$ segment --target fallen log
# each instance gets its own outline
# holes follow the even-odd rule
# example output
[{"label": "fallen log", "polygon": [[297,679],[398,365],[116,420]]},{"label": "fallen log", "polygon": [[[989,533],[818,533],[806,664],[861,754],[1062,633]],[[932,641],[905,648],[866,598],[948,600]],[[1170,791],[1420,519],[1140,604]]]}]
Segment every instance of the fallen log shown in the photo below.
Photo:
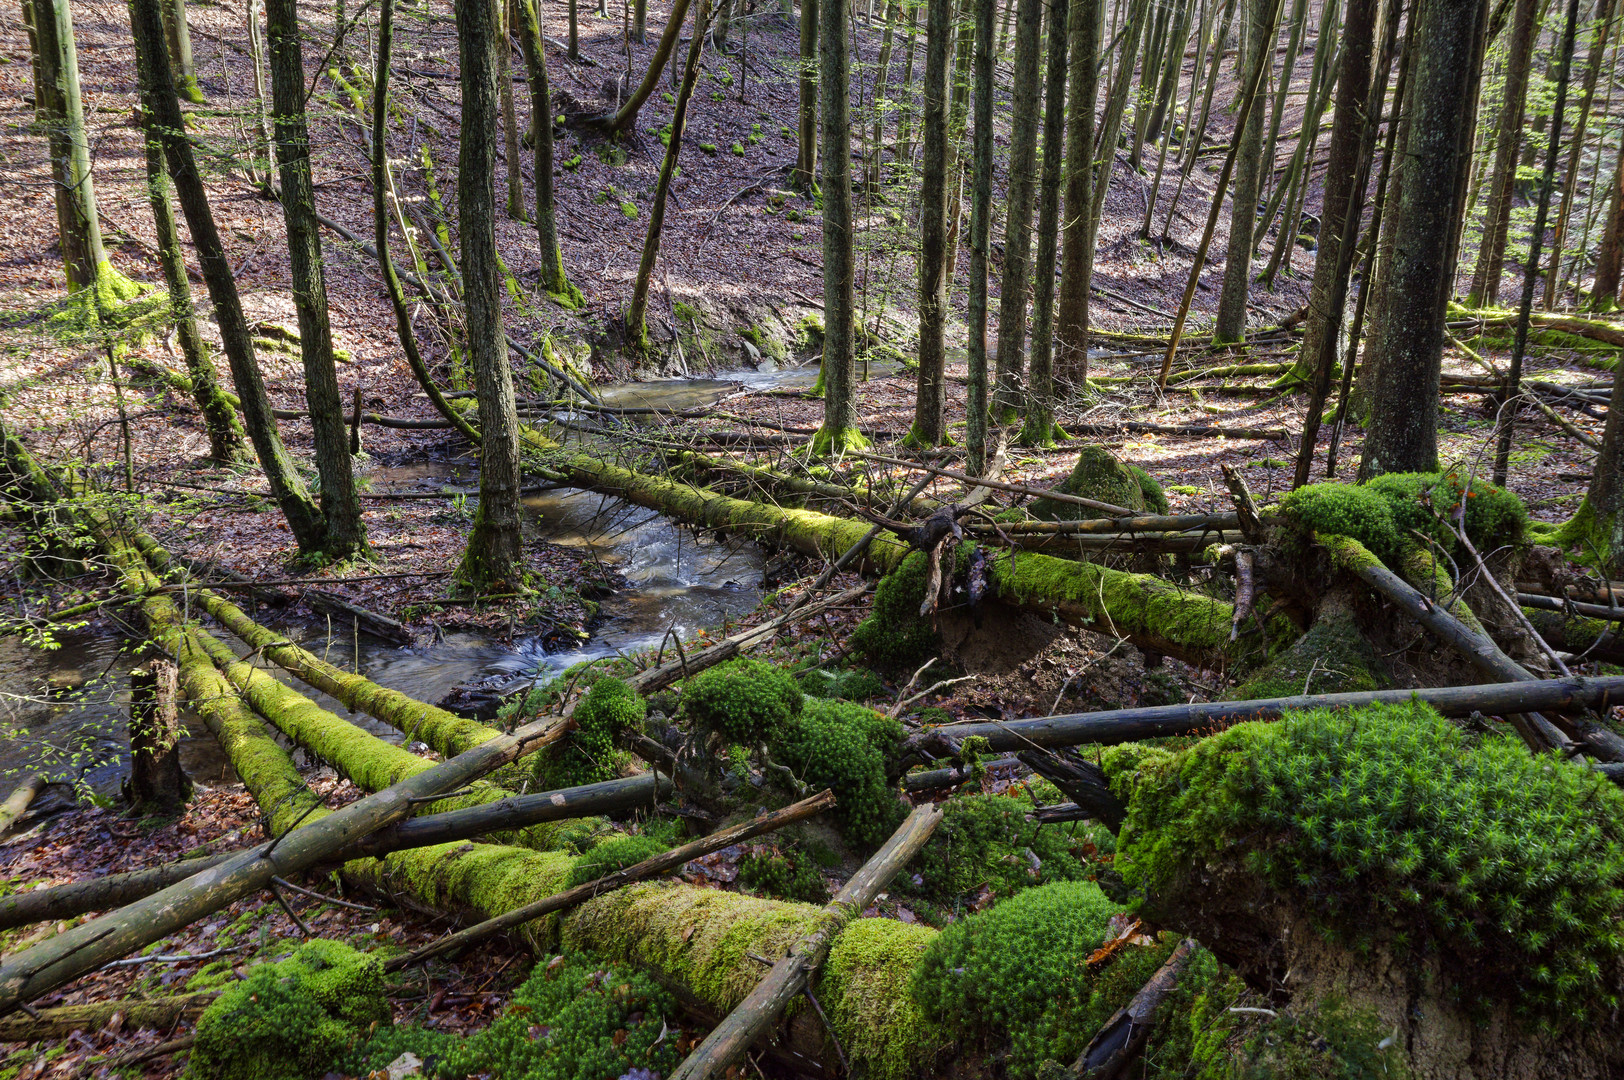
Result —
[{"label": "fallen log", "polygon": [[1076,805],[1115,833],[1119,830],[1127,814],[1127,806],[1111,789],[1108,779],[1099,767],[1085,760],[1073,749],[1065,747],[1053,751],[1045,750],[1028,751],[1019,755],[1019,760],[1051,782]]},{"label": "fallen log", "polygon": [[[634,777],[548,792],[509,796],[490,803],[409,819],[374,834],[332,856],[329,862],[343,863],[362,858],[379,858],[396,851],[466,840],[548,822],[604,815],[647,805],[671,791],[671,780],[648,773]],[[235,849],[182,860],[147,869],[118,874],[0,897],[0,930],[52,919],[67,919],[128,904],[224,862],[241,852]]]},{"label": "fallen log", "polygon": [[[999,523],[997,529],[1009,535],[1082,534],[1161,534],[1200,531],[1210,533],[1238,529],[1241,523],[1238,513],[1221,514],[1153,515],[1122,518],[1101,518],[1076,521],[1041,521],[1037,520]],[[991,531],[993,526],[973,521],[965,527],[975,530]]]},{"label": "fallen log", "polygon": [[115,1000],[34,1010],[33,1015],[0,1017],[0,1042],[25,1042],[67,1036],[76,1031],[95,1032],[107,1027],[116,1016],[123,1016],[122,1026],[127,1029],[145,1028],[168,1031],[180,1023],[196,1019],[218,995],[218,990],[138,1000]]},{"label": "fallen log", "polygon": [[1173,425],[1134,421],[1113,422],[1073,422],[1061,424],[1066,431],[1073,434],[1108,435],[1123,431],[1163,434],[1199,438],[1214,438],[1234,440],[1284,441],[1290,436],[1285,428],[1255,428],[1197,424]]},{"label": "fallen log", "polygon": [[1519,592],[1516,595],[1517,602],[1523,607],[1541,610],[1576,614],[1583,617],[1624,623],[1624,607],[1612,608],[1601,604],[1573,601],[1565,598]]},{"label": "fallen log", "polygon": [[1242,722],[1275,720],[1292,710],[1355,708],[1376,704],[1400,704],[1413,700],[1425,701],[1445,717],[1464,718],[1478,712],[1489,716],[1528,712],[1569,713],[1624,704],[1624,675],[1590,678],[1583,677],[1452,687],[1305,695],[1243,701],[1224,701],[1069,714],[999,722],[965,722],[928,729],[909,740],[912,749],[929,757],[945,757],[954,752],[950,745],[972,737],[986,737],[992,749],[1000,752],[1090,744],[1109,745],[1166,737],[1211,734]]},{"label": "fallen log", "polygon": [[939,803],[917,807],[879,851],[851,878],[821,914],[815,929],[795,943],[784,956],[776,961],[745,1000],[729,1014],[681,1064],[670,1080],[710,1080],[736,1062],[754,1042],[772,1028],[794,999],[807,989],[810,981],[829,953],[833,940],[853,917],[861,913],[931,836],[944,813]]},{"label": "fallen log", "polygon": [[387,961],[385,971],[398,971],[441,955],[457,952],[470,945],[556,912],[572,908],[598,895],[678,869],[690,861],[820,814],[836,805],[832,791],[826,789],[816,795],[652,857],[631,866],[536,901],[524,904],[470,927],[448,935],[410,953]]},{"label": "fallen log", "polygon": [[1020,494],[1083,507],[1121,518],[1134,517],[1136,512],[1127,508],[1063,492],[1035,488],[1027,485],[1014,484],[983,477],[975,477],[956,471],[898,458],[862,451],[853,451],[853,456],[925,472],[964,483],[971,486]]},{"label": "fallen log", "polygon": [[25,778],[10,794],[0,806],[0,836],[6,834],[26,811],[38,794],[47,784],[46,778],[38,773]]},{"label": "fallen log", "polygon": [[1198,947],[1195,941],[1185,938],[1127,1005],[1117,1011],[1093,1038],[1071,1067],[1071,1073],[1081,1080],[1113,1080],[1124,1075],[1128,1067],[1141,1050],[1158,1020],[1157,1014],[1162,1003],[1176,989],[1179,977]]}]

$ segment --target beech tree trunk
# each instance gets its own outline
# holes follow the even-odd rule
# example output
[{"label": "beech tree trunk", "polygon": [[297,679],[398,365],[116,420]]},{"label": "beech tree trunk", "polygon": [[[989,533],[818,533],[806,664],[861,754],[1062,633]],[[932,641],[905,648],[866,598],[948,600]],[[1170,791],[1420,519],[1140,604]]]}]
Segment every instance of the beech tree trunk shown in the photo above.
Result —
[{"label": "beech tree trunk", "polygon": [[[1054,366],[1069,379],[1081,384],[1088,375],[1087,340],[1092,224],[1096,202],[1094,184],[1107,185],[1115,154],[1114,133],[1108,126],[1105,134],[1111,145],[1102,145],[1097,177],[1095,173],[1095,102],[1099,72],[1101,0],[1074,0],[1068,21],[1068,85],[1065,207],[1060,288],[1054,327]],[[1144,0],[1131,0],[1128,15],[1130,43],[1144,12]],[[1132,44],[1124,49],[1124,64],[1131,66]]]},{"label": "beech tree trunk", "polygon": [[350,446],[336,374],[318,221],[316,216],[309,139],[304,110],[305,82],[296,0],[267,0],[267,22],[273,102],[273,124],[293,284],[292,295],[298,318],[301,357],[321,491],[321,511],[327,525],[319,547],[329,556],[340,561],[366,550],[366,535],[351,467]]},{"label": "beech tree trunk", "polygon": [[106,264],[87,139],[69,0],[33,0],[39,70],[36,97],[48,142],[62,255],[70,292],[95,285]]},{"label": "beech tree trunk", "polygon": [[1060,194],[1065,132],[1064,111],[1068,57],[1069,16],[1067,2],[1056,0],[1049,9],[1044,127],[1044,147],[1036,254],[1033,264],[1034,270],[1033,324],[1028,397],[1024,424],[1016,442],[1025,446],[1048,446],[1064,434],[1054,423],[1055,397],[1052,362],[1056,257],[1059,228]]},{"label": "beech tree trunk", "polygon": [[[1247,112],[1245,125],[1234,135],[1239,145],[1224,276],[1213,339],[1214,344],[1244,341],[1251,274],[1251,261],[1262,171],[1263,118],[1261,109],[1255,107]],[[1249,73],[1273,62],[1274,27],[1269,13],[1276,7],[1265,0],[1243,0],[1248,8],[1242,34],[1243,70]]]},{"label": "beech tree trunk", "polygon": [[1362,480],[1387,472],[1423,472],[1437,469],[1437,412],[1446,305],[1452,281],[1451,246],[1462,195],[1460,177],[1467,164],[1467,142],[1460,137],[1473,109],[1474,76],[1472,70],[1485,14],[1481,0],[1418,0],[1413,41],[1417,50],[1403,108],[1410,118],[1406,150],[1398,159],[1400,187],[1392,226],[1393,249],[1381,290],[1384,295],[1382,325],[1377,334],[1373,407],[1359,475]]},{"label": "beech tree trunk", "polygon": [[569,282],[563,266],[555,208],[553,118],[543,36],[540,30],[535,0],[514,0],[520,24],[520,36],[526,64],[531,99],[535,216],[541,267],[541,288],[568,306],[580,306],[584,301],[578,289]]},{"label": "beech tree trunk", "polygon": [[458,0],[456,7],[463,90],[458,179],[458,219],[461,243],[467,346],[474,371],[481,437],[480,498],[465,554],[456,574],[460,583],[477,591],[511,592],[524,587],[526,576],[522,544],[518,418],[501,312],[502,285],[495,236],[495,134],[499,131],[496,51],[501,46],[499,0]]},{"label": "beech tree trunk", "polygon": [[945,443],[945,326],[948,309],[947,268],[947,75],[952,27],[952,0],[928,0],[927,29],[922,118],[923,166],[921,206],[921,250],[919,276],[919,359],[914,420],[907,441],[909,446],[932,447]]},{"label": "beech tree trunk", "polygon": [[1020,400],[1018,383],[1024,372],[1027,296],[1030,280],[1031,221],[1037,186],[1036,161],[1039,114],[1041,35],[1044,0],[1019,0],[1016,22],[1013,117],[1010,144],[1008,215],[1006,219],[1004,269],[1000,291],[996,363],[997,397],[992,410],[1000,424],[1015,421]]},{"label": "beech tree trunk", "polygon": [[800,57],[798,127],[798,155],[794,173],[795,186],[806,192],[811,192],[818,174],[817,149],[818,54],[818,0],[801,0],[800,13]]},{"label": "beech tree trunk", "polygon": [[162,10],[171,63],[176,82],[174,89],[177,94],[195,104],[202,104],[205,100],[197,80],[186,13],[185,0],[166,0]]},{"label": "beech tree trunk", "polygon": [[153,118],[210,295],[247,431],[273,494],[302,552],[322,551],[327,525],[283,446],[259,368],[231,266],[223,248],[186,130],[184,118],[172,89],[173,78],[164,49],[163,31],[157,0],[130,0],[132,35],[136,49],[144,51],[154,85],[143,96],[144,107]]},{"label": "beech tree trunk", "polygon": [[821,155],[820,179],[823,198],[823,270],[825,317],[823,364],[825,387],[823,423],[812,442],[813,455],[834,455],[869,445],[857,428],[855,403],[854,298],[855,270],[850,151],[849,65],[845,20],[850,0],[822,0],[819,16]]}]

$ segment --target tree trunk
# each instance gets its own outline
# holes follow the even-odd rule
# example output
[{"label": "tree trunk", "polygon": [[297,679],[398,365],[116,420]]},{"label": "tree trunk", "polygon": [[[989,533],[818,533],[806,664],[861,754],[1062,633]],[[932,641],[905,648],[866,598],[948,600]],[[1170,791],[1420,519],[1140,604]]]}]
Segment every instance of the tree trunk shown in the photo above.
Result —
[{"label": "tree trunk", "polygon": [[686,114],[698,73],[705,33],[711,16],[709,0],[702,0],[696,11],[688,56],[674,110],[670,135],[657,183],[646,236],[631,300],[626,317],[626,332],[634,347],[645,353],[648,349],[646,322],[647,299],[655,261],[658,253],[669,189],[676,168],[685,127]]},{"label": "tree trunk", "polygon": [[884,146],[883,142],[886,114],[893,105],[886,91],[896,26],[900,12],[897,0],[891,0],[886,9],[885,26],[881,46],[876,63],[875,89],[872,101],[873,117],[871,147],[865,186],[870,190],[877,188],[881,181],[882,163]]},{"label": "tree trunk", "polygon": [[1065,434],[1054,423],[1055,396],[1052,373],[1056,249],[1059,229],[1060,192],[1065,132],[1064,115],[1069,31],[1068,4],[1055,2],[1049,9],[1044,127],[1044,146],[1036,255],[1033,263],[1034,285],[1032,346],[1026,416],[1017,441],[1022,446],[1049,446]]},{"label": "tree trunk", "polygon": [[[209,439],[211,459],[223,465],[245,460],[244,433],[234,406],[219,386],[216,368],[197,327],[184,257],[170,201],[170,183],[161,141],[152,114],[138,101],[138,112],[143,129],[148,196],[153,215],[159,260],[163,268],[176,335],[190,377],[190,391],[200,410]],[[136,50],[138,81],[143,95],[152,92],[151,72],[147,68],[144,51]]]},{"label": "tree trunk", "polygon": [[819,15],[821,153],[820,182],[823,198],[823,270],[825,317],[823,372],[825,380],[824,419],[810,447],[815,456],[838,455],[850,449],[862,449],[869,441],[858,431],[855,406],[854,297],[855,271],[850,148],[849,69],[845,20],[850,0],[822,0]]},{"label": "tree trunk", "polygon": [[[62,255],[70,292],[94,286],[107,263],[102,241],[81,96],[72,18],[68,0],[33,0],[40,78],[35,90],[48,141]],[[106,306],[99,295],[95,297],[97,310]]]},{"label": "tree trunk", "polygon": [[647,5],[647,0],[633,0],[633,10],[632,35],[639,45],[646,45]]},{"label": "tree trunk", "polygon": [[634,128],[641,108],[657,87],[660,75],[673,55],[682,26],[685,20],[690,0],[674,0],[667,24],[642,81],[632,94],[613,115],[579,116],[568,117],[568,123],[589,128],[611,137]]},{"label": "tree trunk", "polygon": [[172,69],[176,79],[175,93],[194,104],[203,104],[205,100],[196,77],[186,13],[185,0],[166,0],[162,10]]},{"label": "tree trunk", "polygon": [[[1375,88],[1379,94],[1372,100],[1371,72],[1376,8],[1375,0],[1349,0],[1341,32],[1342,39],[1333,124],[1327,166],[1317,250],[1298,369],[1303,377],[1321,367],[1325,349],[1334,357],[1339,342],[1323,339],[1333,316],[1328,307],[1337,269],[1346,261],[1341,258],[1341,246],[1345,236],[1351,244],[1357,238],[1360,218],[1347,219],[1350,194],[1369,108],[1380,109],[1386,84]],[[1288,229],[1296,232],[1296,222],[1282,221],[1282,243]],[[1327,47],[1322,39],[1318,48]]]},{"label": "tree trunk", "polygon": [[513,90],[512,67],[512,44],[515,16],[513,7],[516,0],[501,0],[502,30],[497,56],[499,66],[498,75],[507,187],[506,213],[511,220],[526,221],[523,193],[523,181],[519,155],[520,143]]},{"label": "tree trunk", "polygon": [[[1068,20],[1068,85],[1065,208],[1060,285],[1054,327],[1054,367],[1080,385],[1088,375],[1087,339],[1089,290],[1091,273],[1091,242],[1096,184],[1107,186],[1115,153],[1113,132],[1105,132],[1113,144],[1103,147],[1101,166],[1095,172],[1095,101],[1099,71],[1101,0],[1074,0]],[[1128,39],[1123,51],[1125,69],[1132,66],[1133,43],[1144,12],[1144,0],[1130,0]],[[1119,70],[1117,79],[1126,81],[1127,75]]]},{"label": "tree trunk", "polygon": [[817,143],[818,59],[818,0],[801,0],[800,15],[800,53],[798,131],[798,156],[793,176],[796,187],[805,192],[812,192],[818,174]]},{"label": "tree trunk", "polygon": [[1618,152],[1608,194],[1608,212],[1599,251],[1589,304],[1590,310],[1605,312],[1616,306],[1620,290],[1621,269],[1624,269],[1624,146]]},{"label": "tree trunk", "polygon": [[261,186],[262,190],[268,190],[269,185],[272,136],[265,69],[265,48],[263,22],[265,0],[246,0],[245,15],[249,58],[254,86],[256,129],[253,136],[249,160],[245,164],[245,171],[250,180]]},{"label": "tree trunk", "polygon": [[919,279],[919,362],[914,421],[907,440],[909,446],[932,447],[945,443],[945,324],[948,311],[947,268],[947,71],[952,28],[952,0],[929,0],[922,113],[923,168],[921,206],[921,249]]},{"label": "tree trunk", "polygon": [[572,62],[579,62],[580,58],[579,47],[579,23],[578,0],[568,0],[567,9],[568,29],[567,58]]},{"label": "tree trunk", "polygon": [[1502,272],[1524,123],[1525,109],[1539,0],[1516,0],[1512,32],[1508,44],[1501,107],[1497,125],[1494,166],[1484,218],[1482,240],[1467,299],[1470,307],[1495,306]]},{"label": "tree trunk", "polygon": [[908,175],[907,169],[913,162],[912,126],[914,105],[912,92],[917,35],[916,31],[920,2],[910,2],[902,4],[907,16],[907,40],[901,84],[900,105],[897,133],[895,163],[903,168],[902,175]]},{"label": "tree trunk", "polygon": [[1388,472],[1423,472],[1437,469],[1437,412],[1445,313],[1452,277],[1449,250],[1460,210],[1460,178],[1468,153],[1460,134],[1472,111],[1473,62],[1485,17],[1481,0],[1419,0],[1413,42],[1417,48],[1404,107],[1411,120],[1399,175],[1402,186],[1393,217],[1393,251],[1383,283],[1383,323],[1377,335],[1375,400],[1360,469],[1361,480]]},{"label": "tree trunk", "polygon": [[1019,0],[1017,18],[1013,79],[1014,95],[1009,172],[1009,207],[1005,228],[1004,272],[1000,292],[996,367],[998,387],[993,416],[1002,424],[1015,421],[1020,397],[1018,384],[1024,372],[1024,346],[1028,292],[1030,281],[1031,220],[1037,185],[1036,160],[1039,112],[1042,0]]},{"label": "tree trunk", "polygon": [[[1587,59],[1580,96],[1579,111],[1567,160],[1561,203],[1555,221],[1551,256],[1546,273],[1542,305],[1548,312],[1555,305],[1561,277],[1560,270],[1563,251],[1581,167],[1581,156],[1596,85],[1609,41],[1613,15],[1613,0],[1597,0],[1594,31]],[[1598,144],[1597,158],[1601,154]]]},{"label": "tree trunk", "polygon": [[192,786],[180,764],[179,744],[182,733],[178,710],[178,669],[167,660],[156,660],[130,673],[131,713],[129,728],[131,751],[131,771],[125,790],[125,798],[140,814],[171,817],[181,814],[189,798]]},{"label": "tree trunk", "polygon": [[[1234,136],[1239,145],[1224,275],[1213,339],[1214,345],[1244,341],[1251,276],[1251,260],[1262,169],[1263,118],[1261,109],[1254,107],[1247,114],[1245,124]],[[1242,0],[1249,6],[1242,34],[1243,70],[1249,73],[1272,64],[1274,33],[1268,0]]]},{"label": "tree trunk", "polygon": [[474,371],[481,437],[480,500],[457,579],[463,585],[480,592],[511,592],[525,587],[527,576],[522,545],[518,421],[501,311],[502,282],[495,236],[495,186],[494,137],[498,129],[497,50],[501,46],[499,0],[458,0],[456,7],[463,90],[458,182],[458,212],[466,318],[466,339]]},{"label": "tree trunk", "polygon": [[281,193],[300,334],[300,346],[321,491],[321,510],[327,526],[319,548],[339,562],[366,550],[366,535],[352,471],[341,396],[337,382],[318,221],[316,217],[309,139],[304,110],[305,82],[296,0],[266,0],[276,150],[282,187]]},{"label": "tree trunk", "polygon": [[185,121],[172,90],[173,79],[164,50],[163,30],[156,0],[130,0],[132,34],[136,48],[145,51],[154,86],[142,100],[162,140],[172,180],[198,254],[199,263],[215,309],[215,315],[247,429],[274,498],[281,509],[302,553],[322,550],[327,527],[321,511],[312,500],[281,441],[258,365],[233,273],[218,232],[189,140],[184,136]]},{"label": "tree trunk", "polygon": [[543,290],[566,306],[579,308],[585,301],[579,290],[569,282],[563,266],[555,209],[553,119],[545,52],[545,42],[541,33],[536,8],[537,0],[514,0],[520,24],[520,35],[527,71],[531,100],[535,213],[541,269],[540,283]]},{"label": "tree trunk", "polygon": [[988,271],[992,202],[993,134],[992,130],[993,90],[994,0],[977,0],[973,73],[974,117],[972,211],[970,234],[970,272],[967,320],[968,358],[966,448],[969,474],[984,475],[988,461]]}]

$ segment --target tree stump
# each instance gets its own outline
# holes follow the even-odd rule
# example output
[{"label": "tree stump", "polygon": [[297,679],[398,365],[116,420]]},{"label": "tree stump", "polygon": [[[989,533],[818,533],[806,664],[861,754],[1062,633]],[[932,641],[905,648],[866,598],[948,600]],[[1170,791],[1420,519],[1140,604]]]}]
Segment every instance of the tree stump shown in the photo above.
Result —
[{"label": "tree stump", "polygon": [[131,707],[129,730],[131,747],[131,774],[124,786],[124,796],[131,806],[146,814],[179,816],[191,794],[191,783],[181,766],[179,755],[181,732],[178,711],[178,668],[167,660],[154,660],[130,673]]}]

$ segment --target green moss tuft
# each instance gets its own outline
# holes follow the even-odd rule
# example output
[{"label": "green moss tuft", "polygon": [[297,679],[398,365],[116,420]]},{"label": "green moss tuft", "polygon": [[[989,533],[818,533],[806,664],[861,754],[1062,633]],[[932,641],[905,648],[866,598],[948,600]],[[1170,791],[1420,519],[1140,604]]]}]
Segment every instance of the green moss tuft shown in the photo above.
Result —
[{"label": "green moss tuft", "polygon": [[1357,540],[1383,561],[1391,559],[1399,548],[1400,535],[1389,501],[1379,492],[1367,487],[1323,482],[1300,487],[1288,494],[1280,504],[1281,512],[1287,520],[1306,534],[1315,533],[1344,536]]},{"label": "green moss tuft", "polygon": [[1482,479],[1465,477],[1455,471],[1436,473],[1390,473],[1373,478],[1364,486],[1386,498],[1401,537],[1408,537],[1413,529],[1451,551],[1458,544],[1453,533],[1438,517],[1454,520],[1464,511],[1464,524],[1467,535],[1481,552],[1525,541],[1529,519],[1520,498]]},{"label": "green moss tuft", "polygon": [[1577,1021],[1614,1007],[1624,927],[1624,793],[1596,774],[1553,757],[1531,757],[1521,746],[1493,737],[1471,746],[1460,731],[1420,702],[1398,706],[1299,713],[1273,724],[1244,723],[1160,761],[1105,757],[1102,765],[1131,804],[1115,860],[1127,883],[1153,897],[1172,895],[1193,871],[1230,864],[1294,898],[1330,937],[1358,944],[1379,941],[1398,954],[1439,954],[1450,981],[1468,1003],[1496,997],[1547,1021]]},{"label": "green moss tuft", "polygon": [[876,673],[865,668],[852,668],[833,671],[813,669],[797,673],[797,681],[803,691],[810,696],[861,702],[877,697],[884,692],[884,683]]},{"label": "green moss tuft", "polygon": [[198,1080],[298,1080],[323,1074],[337,1057],[349,1051],[373,1023],[387,1024],[390,1014],[384,991],[382,962],[336,941],[313,939],[284,961],[257,967],[246,978],[223,992],[200,1018],[187,1075]]},{"label": "green moss tuft", "polygon": [[851,639],[852,650],[882,670],[892,671],[914,668],[940,650],[941,639],[932,622],[919,614],[928,577],[928,560],[924,552],[912,552],[878,584],[875,592],[871,613],[858,627]]},{"label": "green moss tuft", "polygon": [[717,732],[730,742],[753,744],[771,739],[801,709],[803,696],[793,677],[785,671],[765,662],[750,658],[739,658],[702,672],[684,683],[681,701],[681,715],[700,728]]},{"label": "green moss tuft", "polygon": [[853,922],[838,936],[823,967],[817,993],[848,1056],[860,1065],[867,1080],[900,1080],[923,1073],[922,1060],[943,1038],[927,1024],[920,1005],[907,990],[913,972],[937,933],[929,928],[888,919],[860,919]]},{"label": "green moss tuft", "polygon": [[907,810],[887,782],[888,766],[894,759],[904,734],[903,725],[861,705],[834,701],[813,701],[796,717],[792,718],[770,748],[777,763],[787,766],[814,791],[828,786],[837,798],[835,813],[846,835],[860,843],[877,844],[892,832]]},{"label": "green moss tuft", "polygon": [[985,884],[995,896],[1007,896],[1034,885],[1084,879],[1088,872],[1084,861],[1092,844],[1095,850],[1112,850],[1113,841],[1106,829],[1082,830],[1076,838],[1057,828],[1043,828],[1028,820],[1025,801],[1002,795],[966,795],[949,800],[944,806],[944,816],[928,843],[913,863],[914,885],[901,878],[897,886],[943,906],[951,906]]},{"label": "green moss tuft", "polygon": [[1336,693],[1380,690],[1392,685],[1382,656],[1362,634],[1351,610],[1327,611],[1286,651],[1255,673],[1230,696],[1235,700],[1253,700],[1316,693]]},{"label": "green moss tuft", "polygon": [[591,847],[573,864],[566,886],[571,887],[599,878],[644,861],[669,850],[670,846],[654,836],[639,834],[610,837]]},{"label": "green moss tuft", "polygon": [[[1156,512],[1165,513],[1168,505],[1159,485],[1144,470],[1122,462],[1103,446],[1092,444],[1083,447],[1069,476],[1056,490],[1069,494],[1119,506],[1137,513],[1152,507],[1160,507]],[[1104,512],[1040,497],[1032,503],[1030,509],[1032,516],[1044,520],[1083,520],[1104,517]]]},{"label": "green moss tuft", "polygon": [[577,705],[573,715],[576,725],[567,738],[536,755],[535,778],[546,790],[606,781],[615,777],[623,757],[616,747],[616,737],[624,730],[640,723],[646,715],[646,704],[624,681],[607,675],[598,675]]},{"label": "green moss tuft", "polygon": [[828,889],[816,864],[809,858],[799,853],[790,854],[774,853],[748,853],[739,860],[739,880],[745,885],[761,893],[780,899],[818,904],[824,904],[829,898]]}]

